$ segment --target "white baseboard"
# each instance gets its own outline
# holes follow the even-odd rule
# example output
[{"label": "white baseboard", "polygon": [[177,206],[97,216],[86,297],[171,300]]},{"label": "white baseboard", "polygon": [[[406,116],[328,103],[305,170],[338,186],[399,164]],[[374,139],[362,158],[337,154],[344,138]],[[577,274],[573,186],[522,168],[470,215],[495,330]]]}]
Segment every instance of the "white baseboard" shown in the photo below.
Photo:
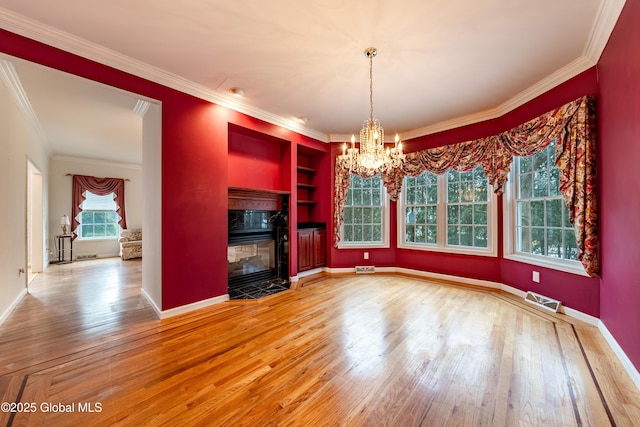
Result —
[{"label": "white baseboard", "polygon": [[316,274],[324,272],[328,270],[326,267],[320,267],[310,270],[309,270],[302,272],[298,272],[296,276],[290,277],[290,282],[294,283],[298,281],[302,278],[310,276]]},{"label": "white baseboard", "polygon": [[565,314],[573,318],[580,320],[593,326],[599,326],[600,320],[593,316],[586,314],[574,309],[561,305],[560,312]]},{"label": "white baseboard", "polygon": [[602,321],[598,319],[598,328],[608,343],[627,372],[638,389],[640,390],[640,373],[635,367],[631,361]]},{"label": "white baseboard", "polygon": [[526,292],[516,288],[503,284],[501,284],[499,288],[500,289],[504,291],[513,295],[515,295],[524,299],[526,295]]},{"label": "white baseboard", "polygon": [[[186,313],[203,308],[218,304],[229,300],[229,294],[225,294],[219,296],[204,300],[189,304],[166,310],[160,310],[152,303],[160,319],[163,319]],[[150,300],[148,297],[147,295],[147,299]]]},{"label": "white baseboard", "polygon": [[157,306],[155,302],[146,291],[144,288],[141,288],[141,293],[145,299],[149,302],[158,317],[159,318],[163,318],[161,317],[162,313],[162,310]]},{"label": "white baseboard", "polygon": [[120,257],[120,253],[102,253],[98,254],[95,254],[97,258],[88,258],[80,259],[76,258],[79,256],[88,255],[90,254],[79,254],[75,256],[73,261],[79,261],[77,262],[88,260],[93,260],[98,259],[109,258]]},{"label": "white baseboard", "polygon": [[396,272],[406,274],[439,280],[443,280],[457,282],[463,284],[488,288],[497,289],[501,289],[506,285],[496,282],[484,280],[468,278],[445,274],[424,271],[404,268],[396,268]]},{"label": "white baseboard", "polygon": [[8,307],[5,311],[0,317],[0,325],[2,325],[16,307],[22,300],[27,294],[27,290],[26,287],[25,287]]},{"label": "white baseboard", "polygon": [[351,273],[355,273],[355,267],[350,267],[352,268],[326,268],[326,271],[331,274],[338,274]]}]

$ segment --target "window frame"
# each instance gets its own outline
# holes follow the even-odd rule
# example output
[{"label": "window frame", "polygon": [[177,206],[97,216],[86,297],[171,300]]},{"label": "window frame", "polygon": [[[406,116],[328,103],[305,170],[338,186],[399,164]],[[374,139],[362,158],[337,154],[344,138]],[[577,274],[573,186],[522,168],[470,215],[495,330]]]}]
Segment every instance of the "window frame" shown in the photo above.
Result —
[{"label": "window frame", "polygon": [[[525,252],[521,252],[517,250],[517,208],[518,180],[516,168],[516,158],[514,157],[511,164],[508,180],[504,185],[503,202],[503,258],[514,261],[532,265],[584,276],[589,277],[580,261],[563,259],[542,255],[533,254]],[[547,198],[557,198],[557,196],[551,196]],[[564,199],[560,196],[563,204]]]},{"label": "window frame", "polygon": [[[83,208],[79,216],[78,224],[79,223],[77,236],[77,240],[82,241],[90,241],[94,242],[101,241],[109,241],[118,240],[122,231],[119,223],[117,211],[117,206],[114,201],[115,209],[111,210],[99,209],[87,209]],[[115,224],[116,228],[116,236],[107,236],[87,237],[83,235],[83,226],[82,217],[85,212],[98,213],[103,212],[107,214],[112,212],[115,214],[116,218]],[[111,197],[115,197],[115,193],[110,193]],[[104,196],[99,196],[92,193],[91,194],[98,197],[106,197]],[[89,189],[85,191],[90,193]]]},{"label": "window frame", "polygon": [[437,244],[406,242],[405,239],[406,219],[404,213],[405,212],[406,182],[403,181],[403,189],[397,204],[397,247],[403,249],[469,255],[489,257],[498,257],[498,231],[497,197],[494,192],[492,184],[487,185],[489,197],[487,205],[487,234],[488,244],[487,248],[482,248],[467,246],[449,245],[446,243],[447,239],[447,208],[448,204],[447,200],[447,173],[437,175],[437,190],[438,194],[437,213]]},{"label": "window frame", "polygon": [[[338,249],[362,249],[385,248],[390,248],[390,239],[389,235],[390,223],[390,203],[388,194],[382,182],[380,174],[378,174],[367,178],[372,178],[376,176],[380,177],[381,198],[382,218],[382,242],[346,242],[344,238],[344,220],[340,227],[340,240],[338,244]],[[349,206],[345,203],[345,209]],[[350,185],[353,182],[350,178]]]}]

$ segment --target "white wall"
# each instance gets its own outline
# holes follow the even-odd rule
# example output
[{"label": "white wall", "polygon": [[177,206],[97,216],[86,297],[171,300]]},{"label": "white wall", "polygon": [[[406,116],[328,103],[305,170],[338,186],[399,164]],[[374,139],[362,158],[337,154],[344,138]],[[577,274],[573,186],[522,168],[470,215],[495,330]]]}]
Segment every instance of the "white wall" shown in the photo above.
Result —
[{"label": "white wall", "polygon": [[[28,159],[42,172],[44,183],[44,218],[47,218],[47,185],[49,172],[48,154],[38,140],[37,135],[28,124],[5,85],[0,82],[0,225],[0,286],[0,324],[5,319],[15,305],[26,292],[26,275],[19,270],[27,271],[27,226],[26,222]],[[44,227],[46,233],[46,223]]]},{"label": "white wall", "polygon": [[147,298],[151,301],[159,315],[162,310],[162,217],[161,213],[162,205],[162,139],[161,128],[162,122],[161,105],[151,104],[143,119],[143,182],[145,198],[144,205],[143,253],[142,264],[142,289]]},{"label": "white wall", "polygon": [[[49,231],[49,260],[57,260],[55,236],[62,233],[59,223],[61,216],[65,214],[71,217],[72,195],[72,177],[65,175],[70,174],[129,179],[125,184],[125,200],[127,228],[142,228],[143,219],[142,165],[114,163],[98,160],[58,156],[53,156],[50,163],[49,196],[49,215],[48,219]],[[77,238],[73,244],[73,256],[76,260],[78,256],[95,255],[100,258],[119,255],[119,242],[115,239],[81,241]]]}]

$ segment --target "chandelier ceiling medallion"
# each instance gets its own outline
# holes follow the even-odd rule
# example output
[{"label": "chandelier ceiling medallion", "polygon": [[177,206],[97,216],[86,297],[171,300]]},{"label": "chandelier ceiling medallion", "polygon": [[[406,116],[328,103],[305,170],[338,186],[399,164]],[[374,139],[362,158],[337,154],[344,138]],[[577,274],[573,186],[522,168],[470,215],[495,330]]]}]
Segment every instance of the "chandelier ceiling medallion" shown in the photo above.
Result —
[{"label": "chandelier ceiling medallion", "polygon": [[397,133],[395,137],[395,144],[393,148],[385,147],[384,130],[378,120],[373,118],[373,59],[377,54],[377,49],[374,47],[365,48],[364,54],[369,60],[370,65],[369,70],[370,114],[368,119],[364,123],[363,127],[360,131],[359,150],[355,145],[355,135],[352,135],[350,148],[347,148],[346,142],[343,146],[342,154],[337,158],[342,166],[352,172],[363,172],[369,174],[374,174],[400,167],[405,157],[402,151],[402,144]]}]

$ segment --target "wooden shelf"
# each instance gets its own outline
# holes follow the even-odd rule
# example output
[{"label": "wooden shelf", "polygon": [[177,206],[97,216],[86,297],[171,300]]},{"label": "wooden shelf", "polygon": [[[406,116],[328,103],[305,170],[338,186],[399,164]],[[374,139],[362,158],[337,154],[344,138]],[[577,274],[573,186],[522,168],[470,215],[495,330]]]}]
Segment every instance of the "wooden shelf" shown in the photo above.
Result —
[{"label": "wooden shelf", "polygon": [[321,201],[320,194],[325,184],[318,175],[318,168],[322,166],[326,155],[324,152],[306,147],[300,146],[297,154],[296,173],[296,183],[297,201],[296,205],[298,217],[298,222],[306,222],[315,221],[321,219],[321,208],[325,205]]},{"label": "wooden shelf", "polygon": [[303,183],[297,183],[297,187],[301,188],[314,189],[316,188],[316,186],[311,184]]},{"label": "wooden shelf", "polygon": [[297,170],[299,171],[311,173],[315,173],[316,171],[317,170],[312,168],[301,166],[297,166]]}]

